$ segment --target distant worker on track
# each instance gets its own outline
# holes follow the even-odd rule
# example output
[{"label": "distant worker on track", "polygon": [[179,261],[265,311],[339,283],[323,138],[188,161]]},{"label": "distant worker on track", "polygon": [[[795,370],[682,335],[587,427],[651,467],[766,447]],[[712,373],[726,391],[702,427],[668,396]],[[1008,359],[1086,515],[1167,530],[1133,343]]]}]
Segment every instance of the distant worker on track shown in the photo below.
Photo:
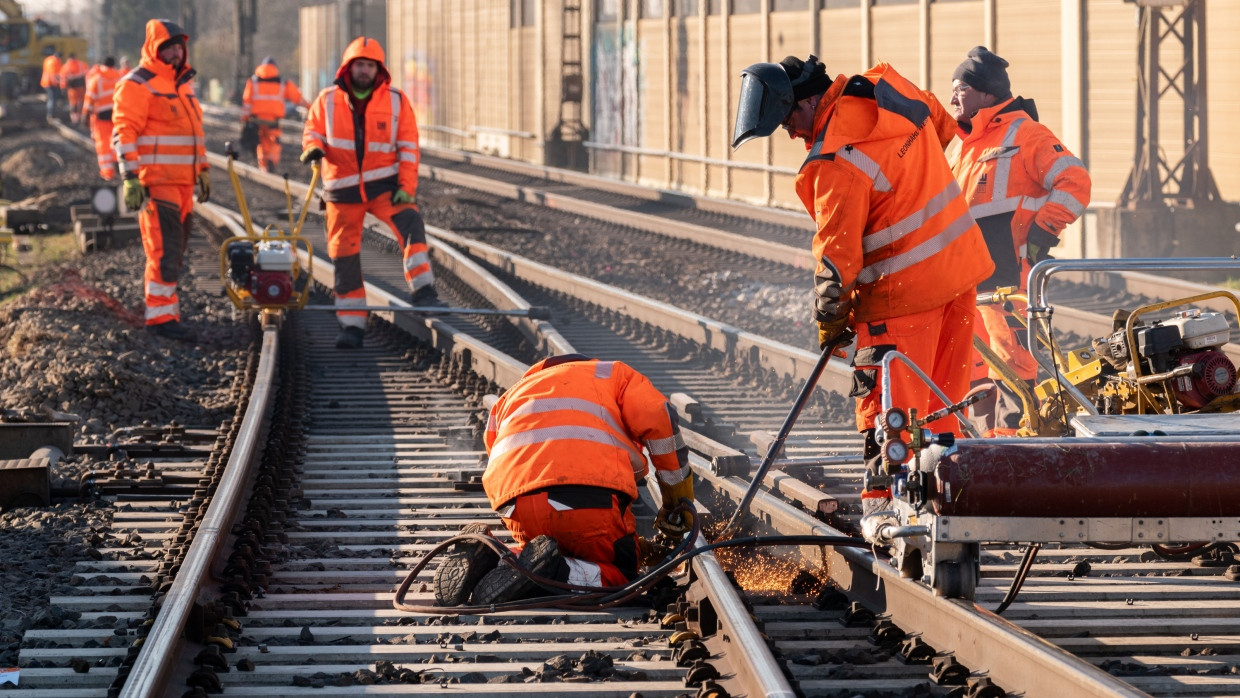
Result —
[{"label": "distant worker on track", "polygon": [[[692,474],[675,410],[645,376],[622,362],[605,361],[575,354],[550,357],[532,366],[491,408],[484,439],[489,459],[482,483],[492,508],[499,514],[521,550],[519,560],[524,568],[544,578],[585,587],[621,586],[638,576],[639,548],[632,505],[639,498],[638,485],[648,475],[647,452],[663,499],[655,525],[672,537],[681,537],[693,527],[691,515],[673,521],[672,511],[682,503],[691,505],[694,497]],[[499,565],[499,556],[483,543],[462,542],[438,568],[433,578],[437,603],[446,606],[502,603],[550,593],[508,565]],[[489,534],[484,523],[468,525],[462,533]]]},{"label": "distant worker on track", "polygon": [[70,120],[73,125],[79,124],[81,120],[81,113],[86,93],[86,80],[88,69],[86,63],[78,59],[75,54],[70,53],[60,70],[61,86],[66,91]]},{"label": "distant worker on track", "polygon": [[[819,344],[824,348],[847,332],[856,332],[852,396],[856,397],[857,428],[865,435],[864,453],[868,470],[862,506],[867,512],[883,508],[891,496],[875,434],[875,422],[881,410],[881,361],[888,352],[899,351],[919,366],[954,401],[962,400],[969,388],[976,285],[994,270],[983,241],[942,151],[955,135],[955,122],[935,97],[912,84],[882,61],[861,75],[829,77],[819,59],[790,56],[779,63],[759,63],[744,69],[732,147],[756,137],[771,135],[778,127],[806,143],[809,153],[795,180],[796,191],[817,225],[811,248],[816,264],[813,311],[819,327]],[[901,366],[891,375],[892,403],[923,415],[942,406],[926,384]],[[960,432],[953,416],[929,425],[932,430]]]},{"label": "distant worker on track", "polygon": [[[984,237],[996,272],[978,286],[978,292],[991,292],[1004,286],[1025,290],[1030,266],[1048,257],[1050,249],[1058,245],[1063,228],[1080,218],[1089,202],[1092,182],[1083,162],[1072,154],[1048,128],[1040,123],[1033,100],[1012,96],[1007,70],[1008,62],[980,45],[972,49],[955,71],[950,102],[961,140],[949,153],[952,169]],[[1011,313],[992,303],[979,306],[974,332],[1031,387],[1037,376],[1037,365],[1025,343],[1027,335],[1017,317],[1026,315],[1026,303],[1014,301]],[[987,434],[1007,436],[1016,434],[1023,409],[1020,401],[976,353],[972,378],[976,386],[992,380],[1000,387],[990,398],[974,406],[973,415]]]},{"label": "distant worker on track", "polygon": [[244,90],[242,119],[243,123],[255,121],[258,128],[258,143],[256,151],[258,166],[263,172],[273,172],[281,160],[282,148],[280,142],[280,119],[285,118],[286,102],[305,107],[309,106],[294,81],[281,77],[275,59],[267,56],[246,83]]},{"label": "distant worker on track", "polygon": [[193,332],[182,324],[177,288],[188,241],[195,183],[198,187],[198,201],[207,202],[211,193],[201,107],[192,90],[195,72],[188,62],[188,34],[171,20],[149,20],[139,66],[120,79],[115,90],[113,143],[124,179],[124,200],[128,209],[139,211],[139,223],[146,259],[144,275],[147,330],[159,336],[184,341],[196,341]]},{"label": "distant worker on track", "polygon": [[53,52],[43,60],[40,87],[45,90],[46,98],[46,115],[49,120],[53,118],[57,104],[60,98],[61,72],[63,64],[59,53]]},{"label": "distant worker on track", "polygon": [[82,110],[83,117],[88,118],[92,138],[96,151],[100,176],[105,180],[111,180],[115,177],[116,165],[116,157],[112,147],[113,113],[113,100],[116,84],[122,74],[115,68],[116,62],[115,57],[109,56],[92,68],[88,75],[86,95]]},{"label": "distant worker on track", "polygon": [[367,317],[366,300],[360,253],[364,219],[368,212],[384,222],[403,248],[404,277],[411,290],[413,306],[442,306],[436,293],[426,238],[425,225],[415,201],[418,180],[419,146],[418,128],[409,99],[391,84],[390,74],[384,64],[385,53],[376,40],[358,36],[345,50],[335,83],[321,91],[310,108],[302,139],[301,162],[322,161],[323,197],[326,203],[328,254],[335,266],[335,302],[341,330],[335,346],[342,349],[362,348]]}]

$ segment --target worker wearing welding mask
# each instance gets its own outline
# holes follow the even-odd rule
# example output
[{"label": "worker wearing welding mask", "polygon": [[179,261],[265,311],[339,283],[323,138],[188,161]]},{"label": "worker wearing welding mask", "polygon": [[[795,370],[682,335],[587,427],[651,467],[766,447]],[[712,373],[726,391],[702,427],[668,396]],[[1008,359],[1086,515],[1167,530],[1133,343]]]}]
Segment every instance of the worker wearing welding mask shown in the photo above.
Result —
[{"label": "worker wearing welding mask", "polygon": [[[638,575],[639,550],[632,504],[638,499],[638,487],[648,475],[647,453],[663,500],[655,524],[667,535],[679,539],[692,528],[693,481],[675,410],[645,376],[622,362],[598,360],[575,354],[551,357],[532,366],[491,408],[484,438],[489,460],[482,483],[492,508],[498,512],[519,547],[521,565],[540,576],[584,587],[622,586]],[[498,556],[483,544],[462,544],[435,572],[435,592],[439,605],[490,605],[548,593],[508,565],[498,565]],[[466,533],[486,532],[482,524],[471,524]]]},{"label": "worker wearing welding mask", "polygon": [[[874,424],[881,410],[881,361],[888,352],[899,351],[918,365],[954,402],[963,398],[969,388],[976,283],[990,275],[994,267],[942,150],[956,134],[955,122],[935,97],[912,84],[887,63],[880,63],[860,75],[829,77],[823,64],[813,55],[804,61],[791,55],[779,63],[759,63],[744,69],[732,147],[783,128],[790,138],[803,140],[809,152],[795,180],[796,191],[817,226],[811,249],[817,262],[812,311],[817,321],[820,346],[844,346],[856,335],[852,396],[856,397],[856,425],[864,435],[868,474],[862,508],[878,510],[891,495],[884,474],[878,469],[879,451]],[[942,406],[929,387],[904,367],[895,365],[891,375],[892,403],[923,415]],[[959,431],[953,417],[928,425],[935,431]]]},{"label": "worker wearing welding mask", "polygon": [[193,333],[182,324],[178,295],[178,281],[189,236],[194,190],[198,186],[198,201],[207,202],[211,192],[202,123],[202,109],[193,92],[194,69],[188,64],[188,34],[171,20],[155,19],[148,21],[139,66],[119,79],[114,93],[112,142],[123,178],[123,197],[128,210],[137,211],[146,260],[144,275],[147,330],[159,336],[182,341],[194,341]]}]

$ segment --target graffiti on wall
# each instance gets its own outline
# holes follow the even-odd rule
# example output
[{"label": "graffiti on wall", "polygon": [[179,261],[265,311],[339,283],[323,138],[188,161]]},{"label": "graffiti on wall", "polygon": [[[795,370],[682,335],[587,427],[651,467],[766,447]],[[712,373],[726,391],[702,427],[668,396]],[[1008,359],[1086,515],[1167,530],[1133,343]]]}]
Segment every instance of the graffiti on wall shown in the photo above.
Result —
[{"label": "graffiti on wall", "polygon": [[430,116],[433,111],[435,97],[434,90],[433,71],[427,51],[420,49],[412,49],[406,52],[402,65],[401,87],[412,103],[416,118],[419,123],[431,123]]},{"label": "graffiti on wall", "polygon": [[598,25],[595,30],[592,84],[594,141],[607,144],[639,146],[642,141],[643,121],[639,94],[644,82],[640,60],[640,47],[634,38],[633,23],[625,23],[619,32],[611,25]]}]

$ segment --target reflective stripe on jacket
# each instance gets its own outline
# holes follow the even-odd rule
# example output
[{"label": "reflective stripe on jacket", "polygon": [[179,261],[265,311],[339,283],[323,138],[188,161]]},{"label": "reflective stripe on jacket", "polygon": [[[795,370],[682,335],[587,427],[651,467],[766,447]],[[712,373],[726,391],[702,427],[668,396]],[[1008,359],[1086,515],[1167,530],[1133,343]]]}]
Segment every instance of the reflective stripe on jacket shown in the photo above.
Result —
[{"label": "reflective stripe on jacket", "polygon": [[[335,84],[323,90],[312,105],[306,120],[302,141],[303,150],[317,145],[326,155],[322,162],[323,197],[326,201],[352,203],[368,201],[380,195],[399,189],[416,196],[419,156],[419,137],[416,121],[409,101],[401,91],[390,87],[390,78],[383,64],[383,53],[376,41],[358,37],[346,50]],[[358,119],[346,80],[350,62],[358,58],[374,60],[381,66],[373,90],[359,108],[363,108],[361,133],[356,127]]]},{"label": "reflective stripe on jacket", "polygon": [[484,442],[490,458],[482,483],[493,508],[498,508],[522,494],[553,486],[576,485],[600,487],[638,497],[636,481],[646,476],[648,468],[643,446],[649,453],[661,486],[680,483],[689,475],[688,454],[679,430],[678,420],[666,399],[643,375],[621,362],[601,361],[578,355],[552,357],[532,366],[519,381],[508,389],[490,411]]},{"label": "reflective stripe on jacket", "polygon": [[993,269],[983,240],[948,166],[942,149],[954,136],[954,121],[934,96],[920,90],[887,64],[882,62],[862,75],[846,78],[840,74],[819,102],[814,119],[814,141],[795,181],[798,194],[817,225],[812,251],[821,271],[826,260],[838,269],[844,288],[853,290],[855,321],[872,321],[912,314],[943,306],[964,293],[970,293]]},{"label": "reflective stripe on jacket", "polygon": [[159,19],[147,23],[147,34],[139,66],[120,79],[115,89],[113,119],[113,149],[117,152],[122,173],[136,171],[143,185],[193,185],[199,172],[208,169],[202,123],[202,111],[193,91],[192,81],[195,71],[186,64],[180,74],[156,57],[158,46],[172,37]]},{"label": "reflective stripe on jacket", "polygon": [[113,100],[115,87],[120,75],[118,70],[101,65],[97,65],[90,73],[87,82],[87,90],[84,106],[84,110],[95,114],[96,118],[110,121],[113,108]]},{"label": "reflective stripe on jacket", "polygon": [[[995,260],[1026,257],[1026,245],[1035,224],[1042,232],[1033,232],[1035,244],[1048,248],[1058,243],[1058,234],[1083,214],[1090,200],[1091,179],[1082,161],[1072,154],[1049,129],[1036,121],[1036,110],[1031,101],[1016,97],[978,112],[971,120],[971,131],[960,130],[961,143],[951,151],[952,171],[963,190],[974,218],[987,230],[992,219],[1003,224],[997,231],[1003,237],[987,235]],[[1000,279],[995,285],[1012,285],[1013,279]],[[1012,250],[997,249],[996,245],[1010,243]]]},{"label": "reflective stripe on jacket", "polygon": [[259,119],[272,121],[284,118],[286,111],[286,101],[301,105],[304,100],[300,91],[294,82],[281,78],[276,65],[264,64],[259,66],[247,82],[243,94],[243,117],[253,116]]}]

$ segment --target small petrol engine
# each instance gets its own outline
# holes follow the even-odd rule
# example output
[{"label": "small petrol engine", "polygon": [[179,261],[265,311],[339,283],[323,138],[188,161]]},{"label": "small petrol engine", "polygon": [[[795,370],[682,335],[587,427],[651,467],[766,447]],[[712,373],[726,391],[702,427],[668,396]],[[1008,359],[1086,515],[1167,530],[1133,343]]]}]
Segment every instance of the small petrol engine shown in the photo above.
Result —
[{"label": "small petrol engine", "polygon": [[[1099,391],[1104,398],[1122,397],[1126,400],[1142,388],[1172,396],[1185,411],[1201,409],[1215,399],[1232,393],[1236,387],[1237,369],[1221,348],[1230,340],[1230,330],[1226,317],[1222,313],[1192,309],[1178,312],[1170,318],[1152,324],[1133,327],[1132,334],[1136,347],[1129,346],[1127,331],[1121,328],[1108,337],[1094,340],[1093,345],[1102,362],[1099,378],[1102,383]],[[1114,409],[1113,399],[1104,399],[1103,404]]]},{"label": "small petrol engine", "polygon": [[293,302],[296,293],[295,276],[297,269],[297,254],[292,244],[285,240],[251,240],[242,239],[229,242],[225,250],[227,265],[227,281],[230,292],[243,299],[248,297],[251,305],[262,307],[283,307]]}]

